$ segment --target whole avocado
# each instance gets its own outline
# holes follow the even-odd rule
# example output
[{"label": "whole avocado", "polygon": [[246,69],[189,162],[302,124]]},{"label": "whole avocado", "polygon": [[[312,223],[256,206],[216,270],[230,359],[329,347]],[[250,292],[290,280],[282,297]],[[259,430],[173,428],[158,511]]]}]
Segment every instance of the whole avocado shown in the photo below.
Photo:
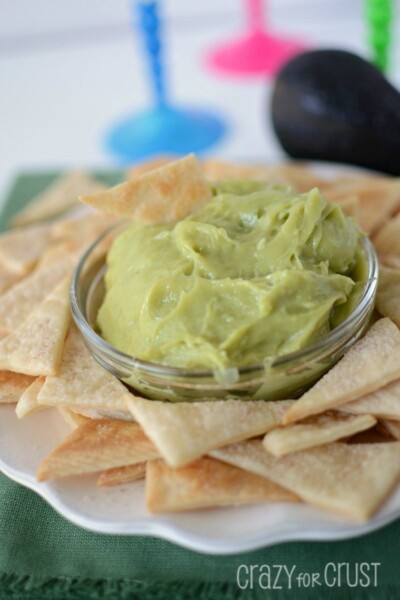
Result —
[{"label": "whole avocado", "polygon": [[276,78],[272,96],[272,121],[275,132],[285,151],[294,158],[308,159],[348,163],[382,171],[391,174],[400,175],[400,94],[374,66],[358,56],[347,51],[331,49],[311,51],[299,55],[285,65]]}]

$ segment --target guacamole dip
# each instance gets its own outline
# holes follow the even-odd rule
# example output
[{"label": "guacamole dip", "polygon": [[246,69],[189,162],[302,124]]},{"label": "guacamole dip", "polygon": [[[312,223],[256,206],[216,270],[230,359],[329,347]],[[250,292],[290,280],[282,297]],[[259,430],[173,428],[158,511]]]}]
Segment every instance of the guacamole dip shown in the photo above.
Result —
[{"label": "guacamole dip", "polygon": [[165,225],[132,224],[115,240],[108,254],[105,298],[98,315],[98,325],[105,340],[124,352],[147,361],[178,367],[222,369],[233,366],[255,365],[266,359],[301,349],[329,331],[352,307],[357,287],[355,281],[360,233],[354,222],[343,214],[339,206],[327,202],[316,188],[305,194],[293,194],[287,189],[250,181],[240,181],[215,184],[213,198],[200,212],[176,223]]}]

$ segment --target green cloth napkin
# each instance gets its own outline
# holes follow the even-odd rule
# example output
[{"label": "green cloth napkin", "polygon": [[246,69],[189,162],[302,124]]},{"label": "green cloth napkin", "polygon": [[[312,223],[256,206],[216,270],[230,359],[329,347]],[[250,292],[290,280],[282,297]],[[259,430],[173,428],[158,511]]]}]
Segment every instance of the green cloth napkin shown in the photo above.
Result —
[{"label": "green cloth napkin", "polygon": [[[323,600],[395,600],[400,597],[400,520],[378,531],[361,538],[339,542],[303,542],[287,543],[243,554],[227,556],[202,555],[155,538],[135,536],[111,536],[91,533],[81,529],[65,520],[33,492],[0,475],[0,600],[126,600],[229,600],[234,599]],[[0,224],[4,227],[10,215],[51,181],[55,174],[22,175],[11,189]],[[109,182],[118,181],[119,173],[110,173],[106,178]],[[253,586],[249,576],[252,569]]]}]

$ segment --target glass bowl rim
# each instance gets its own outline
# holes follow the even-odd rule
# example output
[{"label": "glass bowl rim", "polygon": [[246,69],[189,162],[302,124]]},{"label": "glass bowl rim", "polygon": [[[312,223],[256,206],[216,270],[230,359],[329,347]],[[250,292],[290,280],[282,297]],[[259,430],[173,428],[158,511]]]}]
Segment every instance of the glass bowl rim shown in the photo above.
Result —
[{"label": "glass bowl rim", "polygon": [[[361,234],[360,239],[361,245],[367,259],[368,272],[363,292],[358,303],[352,313],[335,328],[306,347],[291,353],[283,355],[271,360],[267,359],[256,364],[243,367],[230,366],[222,370],[212,369],[175,367],[147,361],[132,356],[114,347],[101,337],[92,327],[86,317],[78,299],[78,286],[81,275],[92,253],[103,240],[116,229],[127,224],[125,220],[114,223],[98,236],[89,246],[80,259],[74,271],[70,287],[70,304],[73,317],[82,335],[89,341],[89,345],[99,347],[107,355],[118,361],[119,365],[127,370],[138,369],[144,372],[163,376],[183,378],[209,378],[224,372],[237,371],[238,376],[251,374],[261,370],[265,371],[266,363],[271,367],[283,367],[301,360],[305,362],[317,352],[326,352],[333,345],[339,342],[348,330],[356,326],[375,297],[378,279],[379,266],[377,254],[371,241],[366,234]],[[217,376],[218,381],[221,376]]]}]

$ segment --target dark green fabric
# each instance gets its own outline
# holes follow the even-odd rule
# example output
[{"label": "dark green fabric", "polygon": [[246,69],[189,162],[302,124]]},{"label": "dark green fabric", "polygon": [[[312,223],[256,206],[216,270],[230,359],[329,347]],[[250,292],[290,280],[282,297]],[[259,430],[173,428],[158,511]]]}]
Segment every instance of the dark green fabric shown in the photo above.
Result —
[{"label": "dark green fabric", "polygon": [[[106,536],[85,531],[66,521],[34,493],[0,475],[0,600],[126,600],[229,600],[233,599],[314,600],[395,600],[400,597],[400,520],[381,530],[358,539],[328,543],[306,542],[286,543],[240,555],[224,556],[201,555],[162,540],[137,536]],[[345,572],[340,586],[329,587],[323,580],[324,568],[332,562],[338,570],[338,563],[349,563],[351,584],[354,580],[354,568],[361,563],[381,563],[377,570],[377,587],[373,585],[372,571],[369,587],[348,587]],[[2,222],[27,201],[32,194],[41,190],[53,178],[55,174],[35,175],[23,175],[17,180],[11,191]],[[290,589],[288,578],[281,572],[278,580],[274,581],[281,564],[296,574],[319,574],[320,585],[309,587],[299,586],[294,578]],[[236,582],[237,570],[241,565],[254,566],[254,589],[241,590]],[[258,579],[261,565],[269,566],[272,571],[271,589],[262,589],[267,583],[266,577]],[[109,182],[118,180],[119,173],[109,174]]]}]

